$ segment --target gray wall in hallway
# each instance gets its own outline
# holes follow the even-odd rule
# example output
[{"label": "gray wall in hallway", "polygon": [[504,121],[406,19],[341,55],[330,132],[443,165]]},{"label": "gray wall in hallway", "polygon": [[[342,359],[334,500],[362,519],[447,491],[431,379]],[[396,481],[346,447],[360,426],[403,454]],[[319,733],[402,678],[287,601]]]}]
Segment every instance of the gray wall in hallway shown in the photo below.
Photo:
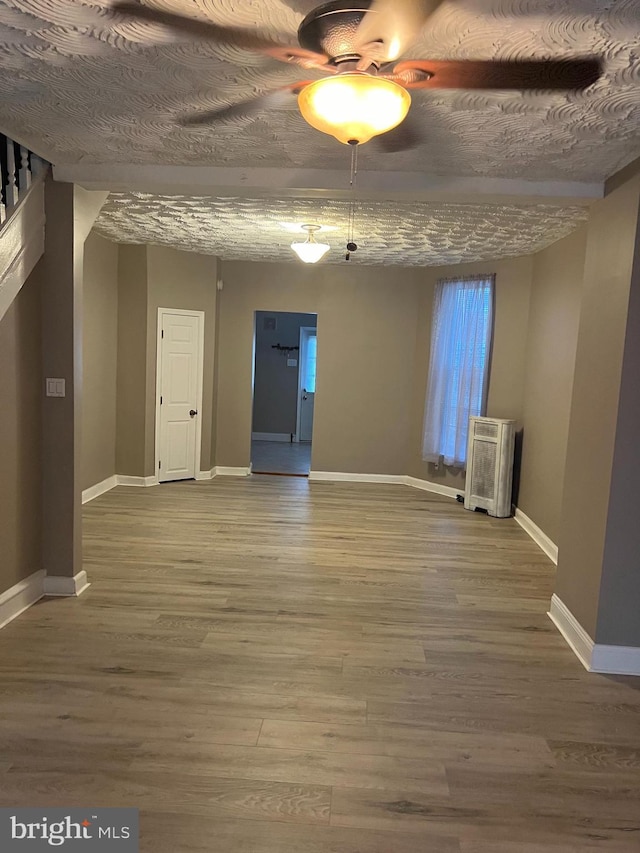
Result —
[{"label": "gray wall in hallway", "polygon": [[[298,387],[299,353],[296,349],[289,355],[272,347],[278,343],[284,346],[298,346],[301,327],[316,327],[316,316],[311,314],[296,314],[266,311],[256,313],[255,360],[253,415],[253,432],[268,433],[296,433]],[[263,321],[265,317],[274,317],[276,322],[276,330],[265,330]],[[289,359],[295,360],[298,366],[294,367],[286,365]]]}]

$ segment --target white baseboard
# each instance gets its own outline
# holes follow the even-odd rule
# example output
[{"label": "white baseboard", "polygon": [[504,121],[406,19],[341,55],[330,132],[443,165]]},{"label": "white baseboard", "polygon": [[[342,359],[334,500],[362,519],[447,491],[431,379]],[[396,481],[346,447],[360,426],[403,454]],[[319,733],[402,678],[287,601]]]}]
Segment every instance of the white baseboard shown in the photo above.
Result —
[{"label": "white baseboard", "polygon": [[553,594],[548,616],[558,629],[585,668],[590,672],[594,645],[594,641],[558,596]]},{"label": "white baseboard", "polygon": [[409,476],[403,477],[403,482],[410,487],[445,496],[456,499],[458,494],[464,494],[464,487],[462,490],[436,483]]},{"label": "white baseboard", "polygon": [[266,441],[291,443],[291,433],[274,433],[252,432],[252,441]]},{"label": "white baseboard", "polygon": [[554,594],[551,601],[549,616],[587,671],[602,674],[631,675],[640,676],[640,647],[634,647],[598,644],[594,641],[559,597]]},{"label": "white baseboard", "polygon": [[404,475],[372,474],[363,474],[343,472],[310,471],[309,480],[335,482],[363,482],[385,484],[399,484],[445,496],[455,499],[460,492],[458,489]]},{"label": "white baseboard", "polygon": [[[159,484],[159,479],[155,476],[146,477],[116,474],[82,491],[82,503],[84,504],[104,494],[117,486],[138,487],[151,487]],[[211,479],[208,476],[201,479]]]},{"label": "white baseboard", "polygon": [[[456,499],[459,494],[464,494],[464,489],[460,490],[452,487],[410,476],[360,474],[337,472],[311,471],[308,479],[316,481],[347,482],[396,483],[406,485],[413,488]],[[558,547],[539,527],[520,510],[516,508],[514,519],[553,562],[557,565],[558,559]]]},{"label": "white baseboard", "polygon": [[522,528],[552,561],[556,566],[558,563],[558,546],[524,513],[520,509],[516,508],[514,516],[515,520]]},{"label": "white baseboard", "polygon": [[0,594],[0,629],[24,612],[44,596],[78,596],[87,589],[89,585],[86,572],[82,571],[71,577],[47,576],[45,570],[39,570],[16,584],[11,588]]},{"label": "white baseboard", "polygon": [[640,648],[600,644],[595,644],[591,661],[591,671],[596,673],[607,674],[640,676]]},{"label": "white baseboard", "polygon": [[[150,487],[159,485],[159,479],[154,476],[144,477],[118,474],[108,478],[97,484],[84,490],[82,494],[82,503],[84,504],[102,495],[117,486],[134,487]],[[249,469],[218,469],[214,468],[207,471],[201,471],[197,473],[195,478],[197,481],[212,480],[217,474],[226,473],[231,476],[246,476],[250,473]]]},{"label": "white baseboard", "polygon": [[86,571],[82,570],[72,577],[62,576],[51,576],[45,575],[43,586],[43,594],[49,596],[78,596],[84,592],[90,585],[88,581]]},{"label": "white baseboard", "polygon": [[0,594],[0,628],[4,627],[42,597],[45,574],[44,570],[39,570],[16,584],[4,592]]},{"label": "white baseboard", "polygon": [[117,476],[117,485],[133,487],[151,487],[159,484],[158,476],[149,476],[145,477],[139,476],[134,476],[118,474]]},{"label": "white baseboard", "polygon": [[363,474],[343,472],[310,471],[308,479],[316,481],[337,482],[372,483],[389,484],[404,484],[404,477],[400,475],[374,474]]},{"label": "white baseboard", "polygon": [[[109,491],[118,485],[128,487],[150,487],[159,485],[159,479],[153,476],[145,477],[126,475],[115,475],[83,491],[82,504],[86,503]],[[239,476],[248,476],[250,468],[214,468],[210,470],[197,472],[195,479],[199,482],[213,479],[216,475]]]},{"label": "white baseboard", "polygon": [[[558,546],[524,513],[516,507],[514,515],[514,519],[530,537],[552,561],[556,566],[558,562]],[[464,495],[464,488],[461,490],[457,489],[408,476],[403,479],[408,486],[457,499],[458,494]]]},{"label": "white baseboard", "polygon": [[216,475],[216,469],[214,468],[207,471],[201,471],[197,473],[195,479],[198,481],[204,481],[213,479]]},{"label": "white baseboard", "polygon": [[109,491],[118,485],[118,480],[117,475],[113,475],[104,480],[82,491],[82,503],[84,504],[92,500]]},{"label": "white baseboard", "polygon": [[345,472],[310,471],[309,480],[333,482],[354,482],[404,485],[455,499],[460,491],[454,488],[404,475],[374,474],[364,474]]},{"label": "white baseboard", "polygon": [[[455,499],[461,493],[458,489],[406,475],[363,474],[340,472],[310,471],[309,480],[332,482],[363,482],[385,484],[402,484],[410,487]],[[86,503],[105,493],[118,485],[133,487],[151,487],[159,484],[158,477],[143,477],[124,475],[115,475],[83,491],[82,496],[82,504]],[[558,559],[558,547],[526,514],[516,508],[514,519],[552,561],[557,565]],[[210,480],[217,476],[248,477],[251,473],[251,467],[235,467],[217,466],[208,471],[202,471],[197,474],[195,479],[199,481]],[[270,434],[255,433],[252,435],[276,435]]]}]

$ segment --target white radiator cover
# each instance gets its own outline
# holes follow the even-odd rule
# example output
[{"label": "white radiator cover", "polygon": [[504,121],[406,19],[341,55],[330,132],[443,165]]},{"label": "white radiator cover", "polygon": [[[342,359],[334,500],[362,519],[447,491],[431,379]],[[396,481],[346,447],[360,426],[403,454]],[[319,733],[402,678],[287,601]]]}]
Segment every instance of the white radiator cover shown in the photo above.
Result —
[{"label": "white radiator cover", "polygon": [[467,454],[467,468],[464,505],[467,510],[484,509],[493,517],[509,517],[512,513],[512,488],[515,436],[515,420],[480,417],[471,417],[469,423]]}]

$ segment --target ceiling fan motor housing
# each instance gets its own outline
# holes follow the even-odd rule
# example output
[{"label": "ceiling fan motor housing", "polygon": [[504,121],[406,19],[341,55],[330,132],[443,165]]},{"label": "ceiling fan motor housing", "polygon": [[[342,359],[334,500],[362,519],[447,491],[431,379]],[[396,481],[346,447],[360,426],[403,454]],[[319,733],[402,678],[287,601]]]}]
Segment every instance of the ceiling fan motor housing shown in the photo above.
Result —
[{"label": "ceiling fan motor housing", "polygon": [[302,48],[330,56],[336,62],[352,61],[360,58],[359,54],[354,48],[354,39],[359,25],[372,4],[372,0],[362,0],[358,2],[348,2],[344,0],[322,4],[305,17],[298,30],[298,40]]}]

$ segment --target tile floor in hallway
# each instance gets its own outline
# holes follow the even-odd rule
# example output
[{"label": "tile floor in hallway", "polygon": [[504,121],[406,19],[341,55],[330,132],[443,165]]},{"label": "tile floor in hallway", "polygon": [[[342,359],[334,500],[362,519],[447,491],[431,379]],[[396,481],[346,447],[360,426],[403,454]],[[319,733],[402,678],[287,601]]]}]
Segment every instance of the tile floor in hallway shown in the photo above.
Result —
[{"label": "tile floor in hallway", "polygon": [[251,450],[252,471],[259,473],[309,475],[311,463],[311,442],[282,442],[260,441],[252,441]]}]

